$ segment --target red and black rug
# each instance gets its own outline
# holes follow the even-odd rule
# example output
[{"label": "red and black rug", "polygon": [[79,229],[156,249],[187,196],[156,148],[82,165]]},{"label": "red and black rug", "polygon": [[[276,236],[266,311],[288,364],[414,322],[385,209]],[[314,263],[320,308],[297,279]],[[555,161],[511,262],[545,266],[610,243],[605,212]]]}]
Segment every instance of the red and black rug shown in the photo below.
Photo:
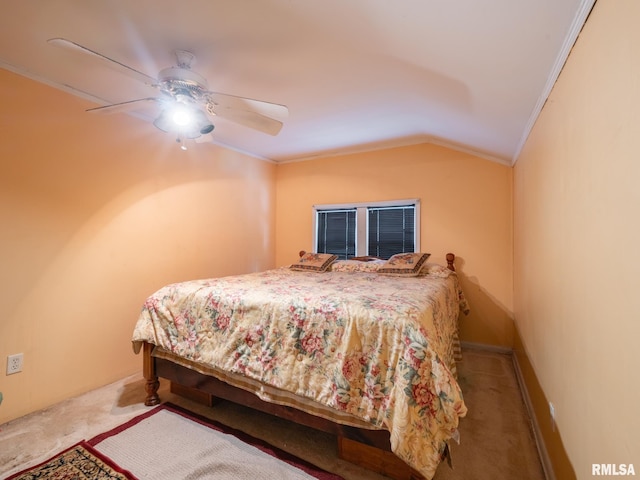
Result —
[{"label": "red and black rug", "polygon": [[109,431],[75,445],[46,461],[11,476],[7,480],[176,480],[187,478],[193,479],[248,480],[266,479],[293,480],[343,480],[340,476],[330,473],[261,440],[171,404],[163,404]]}]

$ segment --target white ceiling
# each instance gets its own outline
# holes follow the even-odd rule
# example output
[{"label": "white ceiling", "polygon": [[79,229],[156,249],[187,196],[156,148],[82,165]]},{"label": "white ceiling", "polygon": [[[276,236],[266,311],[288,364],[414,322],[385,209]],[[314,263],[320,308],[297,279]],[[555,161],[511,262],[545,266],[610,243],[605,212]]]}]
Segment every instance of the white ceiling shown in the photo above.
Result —
[{"label": "white ceiling", "polygon": [[76,54],[46,43],[49,38],[64,37],[155,78],[159,70],[175,64],[174,49],[190,50],[198,59],[192,69],[207,78],[210,90],[287,105],[290,111],[278,136],[272,136],[220,119],[215,122],[213,142],[260,157],[279,162],[421,142],[444,144],[510,165],[515,160],[595,0],[123,0],[22,0],[4,3],[0,20],[0,66],[104,105],[150,96],[149,87],[91,57]]}]

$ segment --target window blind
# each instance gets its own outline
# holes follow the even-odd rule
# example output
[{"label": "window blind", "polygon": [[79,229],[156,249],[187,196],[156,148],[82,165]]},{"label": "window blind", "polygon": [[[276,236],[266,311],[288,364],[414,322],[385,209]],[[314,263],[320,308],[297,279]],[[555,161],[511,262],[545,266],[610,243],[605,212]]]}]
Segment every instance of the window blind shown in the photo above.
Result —
[{"label": "window blind", "polygon": [[372,207],[368,208],[368,255],[370,255],[386,259],[397,253],[414,252],[415,244],[415,230],[414,226],[415,206],[410,204],[409,206],[393,207]]},{"label": "window blind", "polygon": [[356,209],[349,209],[345,210],[330,210],[317,212],[317,252],[335,254],[341,259],[346,259],[355,256],[356,248]]}]

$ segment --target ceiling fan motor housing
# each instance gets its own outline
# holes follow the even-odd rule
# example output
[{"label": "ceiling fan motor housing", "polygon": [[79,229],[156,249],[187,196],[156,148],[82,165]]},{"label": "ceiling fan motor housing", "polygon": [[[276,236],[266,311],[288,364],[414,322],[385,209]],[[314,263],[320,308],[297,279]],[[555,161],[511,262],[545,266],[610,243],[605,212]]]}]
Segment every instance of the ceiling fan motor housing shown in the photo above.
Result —
[{"label": "ceiling fan motor housing", "polygon": [[204,96],[208,91],[208,85],[206,79],[199,74],[191,70],[180,67],[171,67],[161,70],[158,76],[158,81],[162,90],[173,95],[187,91],[191,93],[194,99],[198,100]]}]

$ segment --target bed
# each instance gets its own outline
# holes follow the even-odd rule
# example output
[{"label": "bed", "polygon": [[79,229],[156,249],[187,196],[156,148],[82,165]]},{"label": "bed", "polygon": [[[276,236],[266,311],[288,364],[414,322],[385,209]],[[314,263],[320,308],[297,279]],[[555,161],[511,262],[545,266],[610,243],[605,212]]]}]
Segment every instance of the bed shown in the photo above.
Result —
[{"label": "bed", "polygon": [[428,262],[428,254],[404,254],[385,261],[368,257],[343,262],[327,255],[301,253],[300,260],[293,265],[249,274],[181,282],[165,286],[147,298],[132,334],[134,352],[142,352],[147,406],[158,404],[159,377],[171,380],[172,390],[212,403],[214,397],[225,399],[337,435],[340,457],[397,479],[430,479],[448,451],[448,441],[457,438],[459,420],[467,411],[456,377],[459,313],[468,311],[455,271],[453,254],[447,254],[447,267]]}]

